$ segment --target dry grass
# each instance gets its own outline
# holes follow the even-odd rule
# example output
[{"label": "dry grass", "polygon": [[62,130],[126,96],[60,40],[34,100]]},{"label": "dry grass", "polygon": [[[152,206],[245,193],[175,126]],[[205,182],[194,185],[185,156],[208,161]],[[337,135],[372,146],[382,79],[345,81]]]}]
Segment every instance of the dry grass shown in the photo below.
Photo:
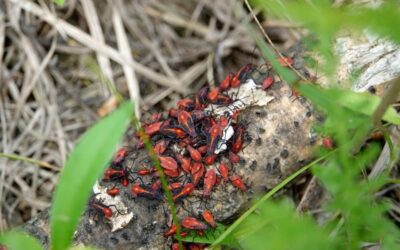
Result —
[{"label": "dry grass", "polygon": [[[164,110],[172,106],[177,99],[198,89],[204,84],[215,85],[227,72],[237,70],[240,66],[249,62],[256,63],[262,62],[254,43],[247,33],[246,26],[253,19],[241,1],[229,0],[168,1],[152,0],[133,1],[67,0],[62,8],[41,0],[6,0],[0,2],[0,148],[0,152],[18,155],[42,161],[55,166],[63,166],[70,151],[81,134],[99,118],[99,112],[116,105],[106,82],[110,82],[125,96],[139,102],[137,113],[144,116],[155,110]],[[0,158],[0,231],[21,223],[50,205],[51,196],[57,181],[58,173],[31,163]],[[278,49],[283,50],[296,42],[298,35],[287,23],[266,20],[262,25],[266,28]]]}]

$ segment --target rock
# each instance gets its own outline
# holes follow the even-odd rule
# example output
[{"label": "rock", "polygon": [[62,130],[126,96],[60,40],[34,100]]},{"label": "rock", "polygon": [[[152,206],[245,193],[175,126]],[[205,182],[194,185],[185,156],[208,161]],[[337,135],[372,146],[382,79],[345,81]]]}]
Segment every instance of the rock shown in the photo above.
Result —
[{"label": "rock", "polygon": [[[274,83],[265,93],[267,99],[262,106],[252,105],[241,111],[239,119],[246,124],[245,148],[238,154],[242,160],[229,170],[240,176],[245,183],[248,190],[244,192],[237,189],[229,182],[224,181],[213,189],[209,198],[201,201],[202,193],[197,189],[193,195],[177,204],[178,217],[182,218],[188,215],[196,216],[205,209],[211,210],[217,222],[229,222],[251,204],[248,202],[255,197],[262,195],[311,160],[313,156],[313,150],[318,141],[312,127],[316,120],[313,108],[304,98],[294,96],[289,86],[282,81]],[[171,239],[164,238],[163,233],[171,225],[172,221],[167,204],[160,201],[141,198],[132,199],[129,188],[121,188],[121,197],[128,210],[133,213],[133,218],[125,228],[112,232],[110,226],[104,218],[95,219],[86,212],[82,217],[74,237],[74,245],[88,245],[103,249],[162,249],[172,243]],[[25,225],[24,229],[36,237],[47,247],[49,239],[48,210]],[[131,152],[124,164],[130,167],[139,168],[142,162],[149,162],[145,150],[136,150]],[[265,77],[271,73],[270,66],[264,64],[252,72],[251,77],[260,88]],[[295,48],[291,55],[297,54]],[[302,59],[294,58],[298,63]]]}]

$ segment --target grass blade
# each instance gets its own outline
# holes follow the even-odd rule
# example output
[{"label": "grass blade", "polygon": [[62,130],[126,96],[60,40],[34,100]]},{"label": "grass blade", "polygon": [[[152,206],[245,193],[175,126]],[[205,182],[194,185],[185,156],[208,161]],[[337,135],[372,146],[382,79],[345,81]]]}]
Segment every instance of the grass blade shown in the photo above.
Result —
[{"label": "grass blade", "polygon": [[271,197],[277,192],[298,176],[310,168],[317,163],[326,158],[334,152],[335,151],[331,151],[331,152],[325,155],[320,157],[314,161],[307,165],[303,167],[288,177],[276,186],[266,194],[260,199],[249,209],[229,227],[224,233],[220,235],[217,239],[211,246],[213,248],[222,243],[240,224],[252,213],[262,204]]},{"label": "grass blade", "polygon": [[52,247],[54,250],[65,249],[69,246],[74,230],[85,207],[92,187],[96,180],[103,171],[106,165],[110,159],[129,122],[133,112],[133,106],[131,102],[122,103],[119,108],[87,131],[71,154],[61,174],[58,187],[55,194],[53,201],[51,224]]},{"label": "grass blade", "polygon": [[[303,84],[299,86],[299,89],[304,96],[311,100],[314,104],[318,105],[323,108],[328,110],[329,106],[333,104],[337,106],[345,107],[355,112],[370,116],[374,113],[379,104],[381,99],[379,97],[366,93],[356,93],[349,90],[339,89],[335,88],[323,90],[313,85],[309,84]],[[400,125],[400,117],[391,106],[385,113],[382,118],[384,120],[393,124]]]},{"label": "grass blade", "polygon": [[30,236],[25,233],[17,231],[12,231],[2,234],[0,234],[0,244],[1,244],[7,247],[7,249],[12,250],[26,249],[33,250],[41,250],[43,249],[39,242],[34,238]]}]

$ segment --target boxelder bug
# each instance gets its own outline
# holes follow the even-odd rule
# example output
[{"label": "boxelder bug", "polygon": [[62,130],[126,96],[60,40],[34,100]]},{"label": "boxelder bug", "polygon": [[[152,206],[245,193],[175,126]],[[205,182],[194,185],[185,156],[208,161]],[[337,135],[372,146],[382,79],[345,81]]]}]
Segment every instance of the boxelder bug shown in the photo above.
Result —
[{"label": "boxelder bug", "polygon": [[235,175],[230,177],[230,182],[231,180],[232,185],[239,189],[243,191],[246,191],[247,189],[244,183],[241,178],[237,175]]},{"label": "boxelder bug", "polygon": [[240,157],[236,154],[232,152],[229,152],[229,157],[228,155],[229,160],[232,164],[236,164],[240,161]]},{"label": "boxelder bug", "polygon": [[114,158],[113,163],[114,164],[119,165],[125,158],[127,154],[127,150],[124,148],[120,148],[117,152]]},{"label": "boxelder bug", "polygon": [[195,130],[193,119],[190,113],[183,110],[178,112],[178,122],[181,128],[188,134],[192,137],[196,137],[197,135],[197,134]]},{"label": "boxelder bug", "polygon": [[209,154],[212,154],[214,151],[221,137],[222,131],[220,124],[216,124],[212,126],[209,131],[208,152],[207,150],[208,155]]},{"label": "boxelder bug", "polygon": [[215,228],[217,226],[213,216],[211,212],[207,210],[204,210],[202,214],[203,219],[212,227]]},{"label": "boxelder bug", "polygon": [[217,99],[219,93],[219,89],[218,87],[214,87],[216,88],[211,89],[207,95],[207,100],[212,103],[214,103]]},{"label": "boxelder bug", "polygon": [[233,73],[229,73],[225,78],[226,79],[222,80],[219,86],[219,87],[221,90],[225,90],[229,88],[233,77],[234,76]]},{"label": "boxelder bug", "polygon": [[234,88],[235,88],[239,87],[242,81],[247,78],[248,75],[251,71],[253,67],[253,65],[251,64],[246,64],[246,65],[242,67],[232,79],[231,83],[231,87]]},{"label": "boxelder bug", "polygon": [[195,230],[207,230],[208,228],[208,226],[200,221],[193,217],[185,217],[181,222],[182,226],[188,229]]},{"label": "boxelder bug", "polygon": [[111,219],[112,215],[113,217],[113,212],[111,208],[110,207],[100,203],[94,202],[93,201],[90,205],[90,207],[94,209],[98,212],[99,212],[107,219]]},{"label": "boxelder bug", "polygon": [[143,184],[139,184],[137,183],[132,185],[131,190],[132,195],[134,198],[139,197],[143,197],[153,199],[159,199],[161,198],[157,196],[157,193],[150,188]]},{"label": "boxelder bug", "polygon": [[203,192],[203,196],[209,196],[211,191],[214,186],[216,182],[216,174],[214,169],[208,169],[205,175],[204,180]]},{"label": "boxelder bug", "polygon": [[175,224],[171,224],[173,225],[169,228],[168,228],[166,232],[164,232],[164,237],[166,237],[166,238],[171,236],[175,234],[177,230],[177,228]]},{"label": "boxelder bug", "polygon": [[244,140],[245,126],[242,124],[238,124],[235,129],[235,131],[233,141],[231,148],[231,151],[236,154],[240,152],[242,148]]},{"label": "boxelder bug", "polygon": [[284,58],[279,58],[278,61],[279,62],[281,66],[285,67],[289,67],[288,66],[293,64],[293,59],[289,57],[282,57]]},{"label": "boxelder bug", "polygon": [[213,153],[211,154],[207,154],[207,155],[204,160],[204,163],[208,166],[213,164],[218,155]]},{"label": "boxelder bug", "polygon": [[191,194],[192,192],[193,194],[194,189],[194,185],[192,183],[188,183],[184,185],[183,189],[179,193],[174,196],[173,195],[173,200],[174,202],[183,198]]},{"label": "boxelder bug", "polygon": [[144,127],[145,134],[149,136],[151,136],[156,133],[160,131],[161,126],[163,122],[159,121],[160,122],[154,122],[156,123],[149,124]]},{"label": "boxelder bug", "polygon": [[191,173],[191,162],[190,158],[185,157],[178,153],[177,152],[176,157],[177,159],[181,165],[181,167],[183,170],[185,172],[189,174]]},{"label": "boxelder bug", "polygon": [[194,107],[194,100],[189,98],[184,98],[186,99],[182,99],[177,102],[177,105],[178,109],[183,110],[191,111]]},{"label": "boxelder bug", "polygon": [[159,156],[160,164],[164,169],[171,170],[177,170],[178,168],[177,162],[176,162],[174,158],[167,156]]},{"label": "boxelder bug", "polygon": [[274,83],[274,79],[273,76],[269,76],[267,77],[263,80],[263,82],[262,89],[265,90],[266,90]]},{"label": "boxelder bug", "polygon": [[324,148],[329,149],[333,149],[334,145],[334,144],[331,138],[327,137],[324,137],[322,140],[322,144]]},{"label": "boxelder bug", "polygon": [[118,195],[120,191],[119,188],[115,187],[112,188],[108,189],[107,190],[107,194],[113,197],[117,196]]},{"label": "boxelder bug", "polygon": [[202,160],[202,157],[200,152],[196,149],[189,145],[186,148],[188,151],[190,155],[193,160],[198,162]]},{"label": "boxelder bug", "polygon": [[221,164],[220,162],[219,171],[219,172],[223,179],[226,181],[228,180],[229,170],[228,166],[227,165],[227,164],[222,162]]},{"label": "boxelder bug", "polygon": [[153,148],[154,152],[158,155],[160,155],[164,153],[167,148],[169,143],[168,142],[167,140],[162,140],[158,142],[157,142]]},{"label": "boxelder bug", "polygon": [[200,162],[195,162],[192,167],[191,171],[192,177],[192,182],[195,187],[199,182],[202,177],[203,177],[204,171],[204,167],[202,163]]}]

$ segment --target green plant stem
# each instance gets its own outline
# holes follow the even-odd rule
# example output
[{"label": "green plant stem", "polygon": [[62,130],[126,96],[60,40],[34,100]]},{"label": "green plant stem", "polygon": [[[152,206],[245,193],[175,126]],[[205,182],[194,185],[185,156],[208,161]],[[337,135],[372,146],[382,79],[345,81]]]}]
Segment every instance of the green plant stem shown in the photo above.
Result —
[{"label": "green plant stem", "polygon": [[309,164],[303,167],[288,177],[276,186],[260,199],[249,209],[239,218],[222,234],[221,234],[211,246],[213,249],[230,235],[240,224],[264,202],[294,179],[317,163],[325,159],[329,156],[334,152],[337,150],[333,150],[325,155],[320,157]]},{"label": "green plant stem", "polygon": [[34,164],[44,168],[50,169],[56,171],[61,171],[61,168],[57,166],[55,166],[46,162],[29,158],[14,154],[8,154],[0,153],[0,157],[6,158],[14,160],[17,160]]},{"label": "green plant stem", "polygon": [[400,77],[398,77],[389,82],[389,88],[386,90],[384,95],[379,105],[376,109],[372,116],[372,120],[375,125],[380,125],[383,116],[390,105],[395,102],[400,92]]},{"label": "green plant stem", "polygon": [[140,138],[143,142],[145,146],[145,148],[149,155],[156,168],[163,187],[172,216],[173,222],[176,226],[177,230],[176,231],[176,237],[178,240],[180,250],[184,250],[183,249],[182,239],[180,235],[181,230],[179,221],[176,213],[172,195],[170,190],[163,170],[151,144],[148,137],[145,135],[144,131],[136,117],[137,116],[132,116],[132,125],[138,132],[141,135]]}]

